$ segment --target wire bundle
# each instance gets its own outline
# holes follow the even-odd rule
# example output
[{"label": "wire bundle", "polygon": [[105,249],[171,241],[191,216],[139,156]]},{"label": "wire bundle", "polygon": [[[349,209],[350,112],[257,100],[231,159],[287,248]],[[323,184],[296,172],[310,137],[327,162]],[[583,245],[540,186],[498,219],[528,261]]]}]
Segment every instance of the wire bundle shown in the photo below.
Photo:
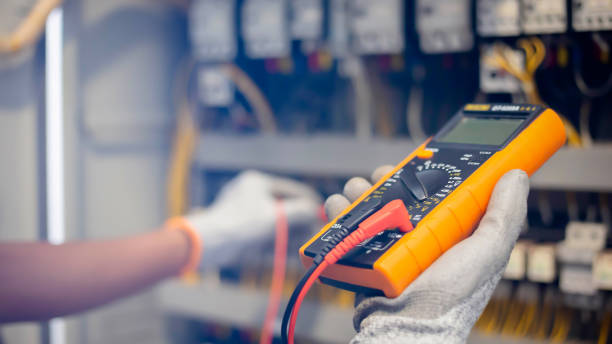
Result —
[{"label": "wire bundle", "polygon": [[[485,60],[485,63],[502,69],[519,80],[528,102],[532,104],[545,104],[540,96],[535,79],[535,73],[546,57],[546,48],[542,40],[536,37],[521,39],[517,42],[525,54],[525,63],[522,64],[513,57],[515,50],[503,43],[495,43],[493,56]],[[582,142],[577,130],[566,117],[560,116],[565,126],[569,144],[573,146],[581,146]]]},{"label": "wire bundle", "polygon": [[[529,300],[519,300],[519,290],[512,297],[509,289],[506,290],[506,295],[493,297],[476,323],[475,328],[486,335],[499,334],[504,336],[522,338],[531,338],[538,341],[545,341],[555,343],[563,343],[568,340],[572,326],[575,322],[575,311],[559,303],[558,292],[551,287],[547,288],[541,301],[539,301],[541,293]],[[603,344],[607,343],[612,322],[612,312],[604,311],[601,318],[597,344]],[[502,283],[498,288],[503,287]]]}]

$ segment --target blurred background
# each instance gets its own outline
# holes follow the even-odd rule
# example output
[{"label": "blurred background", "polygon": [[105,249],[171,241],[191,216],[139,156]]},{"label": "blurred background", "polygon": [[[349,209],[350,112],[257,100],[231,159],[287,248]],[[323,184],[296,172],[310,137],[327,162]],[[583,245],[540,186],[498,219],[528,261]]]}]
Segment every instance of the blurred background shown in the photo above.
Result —
[{"label": "blurred background", "polygon": [[[106,238],[135,234],[160,225],[166,217],[209,204],[221,186],[243,169],[254,169],[295,178],[311,184],[324,196],[339,192],[350,176],[368,176],[376,166],[398,162],[468,102],[522,102],[546,104],[565,117],[569,141],[532,179],[527,230],[521,237],[499,287],[470,337],[470,343],[605,343],[612,340],[608,334],[612,315],[612,243],[609,238],[612,183],[612,60],[612,0],[110,0],[3,0],[0,8],[0,240],[69,240]],[[49,335],[52,324],[20,324],[1,327],[5,343],[214,343],[257,342],[267,301],[273,254],[269,253],[250,258],[247,263],[194,278],[166,282],[154,289],[90,312],[63,320],[59,339]],[[296,335],[304,343],[346,343],[352,336],[353,294],[321,285],[311,292],[301,313]],[[297,259],[297,249],[315,230],[290,237],[285,297],[289,295],[303,271]]]}]

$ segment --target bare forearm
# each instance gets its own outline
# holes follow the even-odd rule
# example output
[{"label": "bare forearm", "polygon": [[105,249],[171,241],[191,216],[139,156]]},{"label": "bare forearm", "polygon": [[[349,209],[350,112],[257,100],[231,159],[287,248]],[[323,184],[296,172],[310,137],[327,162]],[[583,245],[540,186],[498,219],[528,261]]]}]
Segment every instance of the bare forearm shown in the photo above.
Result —
[{"label": "bare forearm", "polygon": [[10,243],[0,244],[0,322],[20,321],[45,319],[77,312],[112,301],[152,285],[162,279],[177,274],[189,257],[189,240],[181,231],[160,231],[124,239],[92,242],[77,242],[54,246],[44,243]]}]

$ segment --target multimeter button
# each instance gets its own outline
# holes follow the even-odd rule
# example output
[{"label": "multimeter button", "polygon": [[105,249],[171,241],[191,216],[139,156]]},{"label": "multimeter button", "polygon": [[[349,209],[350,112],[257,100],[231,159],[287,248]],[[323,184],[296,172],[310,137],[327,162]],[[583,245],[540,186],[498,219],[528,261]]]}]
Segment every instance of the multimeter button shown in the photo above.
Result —
[{"label": "multimeter button", "polygon": [[417,151],[416,155],[419,159],[423,159],[423,160],[432,158],[434,154],[434,152],[429,150],[423,149],[419,149],[421,150]]}]

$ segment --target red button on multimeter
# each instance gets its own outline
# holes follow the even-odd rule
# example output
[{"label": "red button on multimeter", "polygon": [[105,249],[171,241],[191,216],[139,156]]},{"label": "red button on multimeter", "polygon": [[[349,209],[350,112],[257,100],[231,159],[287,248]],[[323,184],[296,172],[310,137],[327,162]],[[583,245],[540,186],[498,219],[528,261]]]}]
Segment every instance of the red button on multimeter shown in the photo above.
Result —
[{"label": "red button on multimeter", "polygon": [[521,169],[531,175],[565,143],[565,130],[562,122],[553,110],[535,106],[522,106],[510,104],[468,104],[451,119],[435,136],[424,143],[326,226],[315,236],[301,247],[300,254],[303,263],[308,267],[313,263],[313,259],[330,250],[328,238],[351,233],[364,221],[378,212],[389,202],[401,200],[405,206],[414,230],[405,232],[395,229],[385,230],[347,252],[341,259],[322,270],[320,281],[344,289],[396,297],[421,273],[444,252],[470,234],[486,209],[491,192],[500,177],[511,169]]}]

